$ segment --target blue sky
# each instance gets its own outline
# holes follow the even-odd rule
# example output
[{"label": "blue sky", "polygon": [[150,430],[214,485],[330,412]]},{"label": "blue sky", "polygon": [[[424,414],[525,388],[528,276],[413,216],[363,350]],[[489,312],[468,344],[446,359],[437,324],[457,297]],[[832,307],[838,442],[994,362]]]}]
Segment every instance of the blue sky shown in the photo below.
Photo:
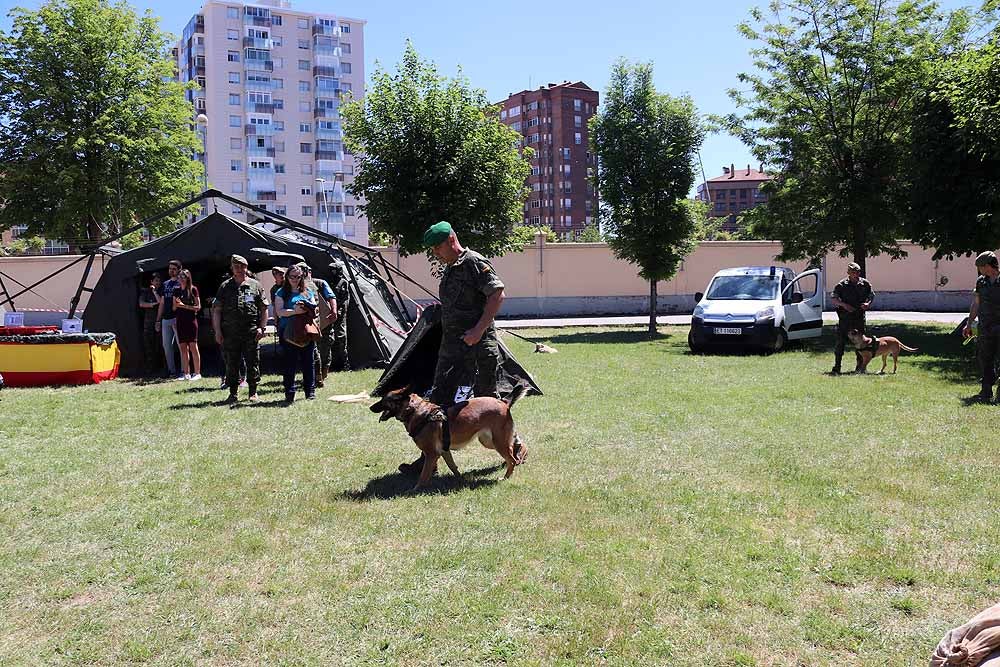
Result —
[{"label": "blue sky", "polygon": [[[767,4],[766,0],[716,0],[712,2],[683,0],[648,0],[536,2],[526,4],[490,3],[474,0],[426,0],[421,3],[399,0],[293,0],[293,7],[366,19],[366,72],[370,75],[375,59],[391,69],[399,59],[406,39],[411,39],[422,56],[435,62],[442,73],[453,74],[460,65],[473,84],[486,90],[492,101],[502,100],[510,93],[552,82],[578,79],[603,92],[612,62],[619,57],[654,63],[656,86],[662,92],[691,95],[702,113],[726,113],[733,110],[725,91],[737,85],[737,73],[750,70],[749,43],[737,34],[736,24],[748,16],[749,8]],[[752,161],[749,151],[736,139],[722,134],[708,137],[701,152],[708,178],[721,174],[722,166],[734,163],[741,167]],[[163,28],[178,35],[187,21],[202,5],[195,0],[131,0],[134,7],[160,16]],[[0,28],[9,29],[7,13],[12,6],[38,7],[38,0],[0,0]],[[941,5],[950,9],[972,3],[955,0],[944,0]]]}]

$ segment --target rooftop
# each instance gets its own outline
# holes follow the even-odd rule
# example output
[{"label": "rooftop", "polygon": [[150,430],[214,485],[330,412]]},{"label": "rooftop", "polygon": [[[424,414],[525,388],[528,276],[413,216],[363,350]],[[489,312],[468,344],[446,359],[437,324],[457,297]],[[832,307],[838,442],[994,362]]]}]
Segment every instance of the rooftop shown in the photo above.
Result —
[{"label": "rooftop", "polygon": [[723,175],[712,178],[707,181],[710,183],[716,183],[740,181],[763,181],[770,180],[774,177],[766,173],[762,169],[754,170],[749,164],[744,168],[734,169],[731,164],[729,167],[723,167]]}]

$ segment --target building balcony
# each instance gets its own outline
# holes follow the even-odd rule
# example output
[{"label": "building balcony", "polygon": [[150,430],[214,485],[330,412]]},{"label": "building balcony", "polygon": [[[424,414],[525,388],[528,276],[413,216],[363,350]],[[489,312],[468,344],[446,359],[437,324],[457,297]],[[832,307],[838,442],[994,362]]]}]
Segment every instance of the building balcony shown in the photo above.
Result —
[{"label": "building balcony", "polygon": [[271,103],[248,102],[246,106],[246,111],[253,113],[273,114],[275,110],[275,105]]},{"label": "building balcony", "polygon": [[277,197],[276,190],[250,190],[248,193],[251,201],[270,202],[276,201]]},{"label": "building balcony", "polygon": [[272,60],[268,60],[246,59],[244,62],[244,67],[246,71],[259,70],[269,72],[273,72],[274,66]]},{"label": "building balcony", "polygon": [[206,72],[206,69],[204,65],[200,66],[196,66],[192,68],[193,76],[205,76]]},{"label": "building balcony", "polygon": [[312,35],[316,36],[320,35],[339,38],[340,31],[339,26],[333,25],[333,26],[314,23],[312,26]]},{"label": "building balcony", "polygon": [[244,14],[244,24],[261,27],[272,27],[272,20],[270,16],[266,17],[254,16]]},{"label": "building balcony", "polygon": [[323,140],[343,141],[343,131],[339,127],[335,129],[320,129],[318,126],[315,132],[316,139]]},{"label": "building balcony", "polygon": [[251,48],[267,50],[271,50],[273,47],[273,39],[258,38],[246,36],[243,39],[243,46],[246,48]]},{"label": "building balcony", "polygon": [[245,82],[245,86],[248,91],[261,91],[268,92],[273,89],[273,85],[269,77],[266,81],[256,80],[252,80],[247,78]]},{"label": "building balcony", "polygon": [[314,87],[315,92],[325,97],[339,97],[341,90],[339,80],[322,77],[318,77],[315,82]]},{"label": "building balcony", "polygon": [[339,74],[337,67],[328,65],[318,65],[313,67],[313,77],[337,77]]},{"label": "building balcony", "polygon": [[318,150],[314,152],[315,160],[319,160],[342,161],[342,154],[340,151],[332,150]]},{"label": "building balcony", "polygon": [[244,128],[245,132],[244,131],[245,136],[273,136],[274,133],[273,124],[245,124]]},{"label": "building balcony", "polygon": [[275,157],[275,149],[272,147],[258,147],[255,146],[247,148],[247,155],[252,158],[257,157],[268,157],[272,158]]},{"label": "building balcony", "polygon": [[317,159],[316,166],[316,173],[317,177],[326,179],[333,182],[338,174],[343,174],[343,163],[341,160]]},{"label": "building balcony", "polygon": [[340,116],[339,112],[339,108],[314,107],[314,118],[339,119]]}]

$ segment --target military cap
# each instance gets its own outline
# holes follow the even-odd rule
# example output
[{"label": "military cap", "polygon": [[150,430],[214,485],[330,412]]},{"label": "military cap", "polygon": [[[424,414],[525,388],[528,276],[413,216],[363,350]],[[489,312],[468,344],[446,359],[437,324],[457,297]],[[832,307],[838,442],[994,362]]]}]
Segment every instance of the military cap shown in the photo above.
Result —
[{"label": "military cap", "polygon": [[847,270],[850,271],[855,271],[860,272],[861,268],[859,264],[854,262],[852,262],[847,265]]},{"label": "military cap", "polygon": [[998,262],[996,254],[992,251],[986,251],[979,254],[975,260],[975,264],[978,268],[980,266],[991,265],[996,266]]},{"label": "military cap", "polygon": [[343,272],[345,268],[345,264],[341,260],[335,259],[327,266],[329,270],[334,273],[338,273]]},{"label": "military cap", "polygon": [[310,266],[304,261],[303,261],[296,263],[295,267],[296,266],[297,266],[303,270],[304,272],[308,272],[312,270]]},{"label": "military cap", "polygon": [[277,266],[273,266],[271,269],[271,273],[276,272],[282,273],[282,274],[286,272],[286,267]]},{"label": "military cap", "polygon": [[248,262],[245,257],[234,253],[231,257],[231,264],[241,264],[248,267]]},{"label": "military cap", "polygon": [[427,228],[423,237],[424,246],[429,248],[437,245],[447,240],[453,232],[452,226],[446,221],[441,221]]}]

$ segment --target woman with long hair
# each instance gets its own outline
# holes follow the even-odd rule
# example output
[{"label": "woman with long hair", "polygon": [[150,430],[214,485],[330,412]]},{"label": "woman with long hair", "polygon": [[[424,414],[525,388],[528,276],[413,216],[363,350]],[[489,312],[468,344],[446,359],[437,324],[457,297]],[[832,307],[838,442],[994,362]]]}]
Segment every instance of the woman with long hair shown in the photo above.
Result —
[{"label": "woman with long hair", "polygon": [[295,378],[298,368],[302,369],[304,391],[307,399],[315,399],[315,377],[313,359],[315,344],[314,340],[301,347],[288,341],[294,317],[310,317],[316,303],[314,293],[308,289],[303,271],[300,267],[293,265],[286,270],[282,287],[275,294],[274,307],[278,320],[279,339],[283,350],[285,363],[283,381],[286,402],[290,403],[294,400],[296,391]]},{"label": "woman with long hair", "polygon": [[179,273],[180,288],[174,292],[174,307],[177,314],[177,334],[180,351],[181,363],[184,379],[189,380],[202,380],[200,351],[198,345],[198,322],[197,317],[201,307],[200,297],[197,287],[193,285],[191,272],[186,269]]}]

